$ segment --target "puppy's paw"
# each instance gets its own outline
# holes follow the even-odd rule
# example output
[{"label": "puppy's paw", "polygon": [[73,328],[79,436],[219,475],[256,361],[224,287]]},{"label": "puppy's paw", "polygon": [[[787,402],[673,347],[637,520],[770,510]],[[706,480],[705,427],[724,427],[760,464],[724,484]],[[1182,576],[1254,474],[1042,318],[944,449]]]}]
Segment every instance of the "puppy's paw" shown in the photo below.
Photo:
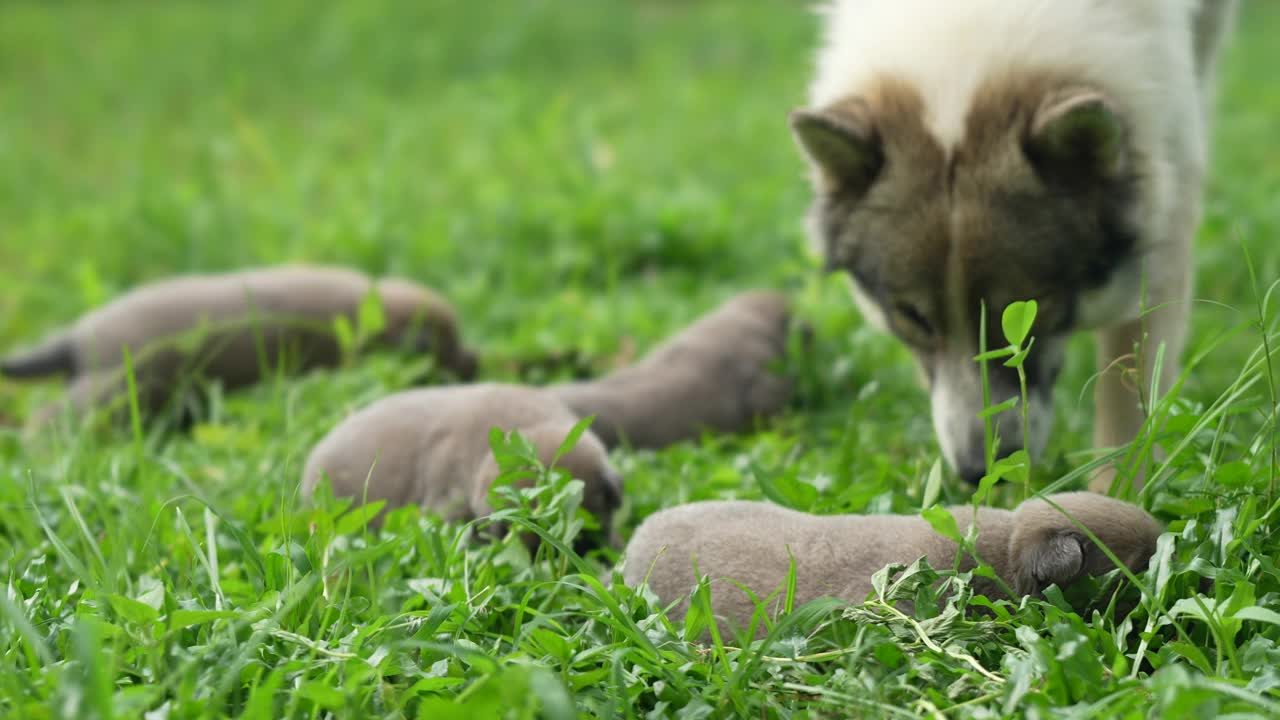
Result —
[{"label": "puppy's paw", "polygon": [[1031,544],[1018,550],[1014,576],[1014,590],[1019,596],[1038,595],[1047,587],[1054,584],[1064,588],[1081,575],[1085,565],[1087,539],[1076,531],[1055,531],[1047,533]]}]

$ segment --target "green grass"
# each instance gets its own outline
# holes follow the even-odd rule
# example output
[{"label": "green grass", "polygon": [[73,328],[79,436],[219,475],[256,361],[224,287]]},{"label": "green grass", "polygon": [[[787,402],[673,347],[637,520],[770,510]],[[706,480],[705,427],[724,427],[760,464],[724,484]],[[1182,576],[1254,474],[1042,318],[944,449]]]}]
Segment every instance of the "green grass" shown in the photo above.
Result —
[{"label": "green grass", "polygon": [[[769,285],[793,292],[818,341],[796,409],[749,437],[708,439],[656,453],[617,453],[627,477],[625,533],[658,508],[709,497],[777,497],[814,512],[919,512],[938,447],[904,350],[864,328],[838,280],[823,280],[804,248],[799,219],[808,195],[784,114],[803,99],[817,23],[800,3],[775,0],[528,2],[178,2],[7,2],[0,12],[0,347],[32,339],[135,283],[167,274],[291,260],[345,262],[372,272],[405,274],[442,290],[459,306],[468,339],[485,351],[484,377],[511,378],[511,361],[575,348],[599,370],[656,342],[737,290]],[[1078,614],[1060,597],[977,610],[968,595],[910,618],[876,602],[847,613],[825,604],[796,609],[765,644],[689,644],[699,628],[668,625],[651,599],[611,585],[613,556],[576,559],[550,545],[533,560],[513,541],[468,546],[461,532],[405,509],[374,534],[334,501],[310,509],[296,499],[301,464],[311,444],[349,410],[409,383],[420,367],[382,356],[354,368],[270,383],[218,399],[208,422],[189,436],[63,436],[48,447],[24,447],[15,429],[0,430],[0,708],[6,717],[445,717],[528,716],[675,717],[1018,716],[1024,711],[1106,717],[1280,715],[1280,582],[1273,390],[1259,348],[1276,344],[1275,299],[1261,311],[1258,298],[1280,274],[1280,165],[1279,6],[1254,1],[1222,69],[1215,163],[1200,246],[1192,372],[1170,410],[1169,468],[1145,502],[1170,524],[1155,570],[1139,577],[1148,594],[1099,592],[1099,609]],[[1033,481],[1041,488],[1087,461],[1092,351],[1082,336],[1057,392],[1058,432]],[[0,381],[0,415],[18,419],[59,388]],[[510,513],[563,538],[572,488],[557,487],[551,514]],[[940,500],[965,503],[972,491],[946,477]],[[1021,491],[998,486],[993,503],[1012,504]],[[917,567],[907,586],[933,577]]]}]

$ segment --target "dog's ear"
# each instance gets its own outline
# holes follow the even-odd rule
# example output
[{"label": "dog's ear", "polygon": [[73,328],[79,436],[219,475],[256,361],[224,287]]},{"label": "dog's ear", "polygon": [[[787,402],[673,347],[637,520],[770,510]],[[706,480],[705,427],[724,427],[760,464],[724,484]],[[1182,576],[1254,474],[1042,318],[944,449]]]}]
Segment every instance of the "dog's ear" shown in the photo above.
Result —
[{"label": "dog's ear", "polygon": [[865,105],[857,101],[843,104],[837,109],[792,111],[789,116],[789,124],[797,143],[819,173],[819,179],[827,190],[859,194],[865,192],[875,180],[883,164],[883,152],[879,138],[867,116]]},{"label": "dog's ear", "polygon": [[1083,183],[1121,178],[1128,169],[1127,133],[1124,121],[1110,100],[1100,92],[1086,88],[1073,88],[1047,96],[1032,119],[1025,148],[1028,158],[1044,178]]},{"label": "dog's ear", "polygon": [[1017,560],[1013,588],[1019,596],[1035,595],[1053,583],[1062,588],[1080,576],[1085,567],[1085,538],[1075,531],[1047,533],[1036,542],[1026,547],[1014,549],[1014,556]]}]

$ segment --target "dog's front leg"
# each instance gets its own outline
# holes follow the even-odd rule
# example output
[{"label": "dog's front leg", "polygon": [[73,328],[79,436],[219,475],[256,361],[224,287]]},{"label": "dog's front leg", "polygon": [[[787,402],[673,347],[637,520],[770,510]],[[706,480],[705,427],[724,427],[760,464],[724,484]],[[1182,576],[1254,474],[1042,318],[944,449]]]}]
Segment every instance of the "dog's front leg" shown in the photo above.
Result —
[{"label": "dog's front leg", "polygon": [[[1098,335],[1096,356],[1099,375],[1096,386],[1094,444],[1099,449],[1117,448],[1135,440],[1151,407],[1173,387],[1180,374],[1180,359],[1187,336],[1192,278],[1190,251],[1198,209],[1186,206],[1179,214],[1187,223],[1178,242],[1156,254],[1162,265],[1149,268],[1147,311],[1139,319],[1101,330]],[[1139,463],[1127,463],[1123,457],[1119,462],[1122,479],[1129,478],[1136,490],[1144,484],[1148,457]],[[1108,492],[1117,474],[1116,466],[1105,466],[1091,479],[1090,488],[1097,492]],[[1157,370],[1158,361],[1159,381],[1156,386],[1157,397],[1151,397],[1152,379]],[[1163,355],[1158,351],[1163,343]]]},{"label": "dog's front leg", "polygon": [[[1096,357],[1099,374],[1095,387],[1094,446],[1101,450],[1113,449],[1131,441],[1137,436],[1145,419],[1144,397],[1142,391],[1142,381],[1137,370],[1137,361],[1143,342],[1145,321],[1135,320],[1099,331],[1097,340]],[[1110,463],[1100,468],[1091,478],[1090,486],[1095,492],[1108,493],[1117,477],[1117,465]],[[1142,477],[1134,477],[1135,487],[1141,487]]]}]

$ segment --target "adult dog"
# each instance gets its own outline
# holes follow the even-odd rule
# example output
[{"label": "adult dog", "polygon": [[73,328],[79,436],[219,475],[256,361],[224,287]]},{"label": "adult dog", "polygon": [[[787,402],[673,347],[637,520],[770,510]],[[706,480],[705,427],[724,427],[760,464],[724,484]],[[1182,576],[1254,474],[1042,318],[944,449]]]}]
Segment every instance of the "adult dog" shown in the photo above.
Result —
[{"label": "adult dog", "polygon": [[[998,415],[1001,455],[1027,444],[1035,454],[1047,441],[1052,417],[1051,388],[1062,366],[1065,341],[1076,330],[1098,330],[1095,444],[1114,447],[1133,440],[1145,419],[1143,394],[1158,366],[1161,393],[1177,378],[1187,327],[1192,275],[1192,241],[1200,219],[1215,61],[1235,13],[1235,0],[835,0],[825,10],[825,35],[807,108],[792,112],[790,125],[811,166],[816,195],[809,214],[809,229],[831,268],[848,272],[856,301],[870,322],[895,334],[912,349],[930,390],[934,424],[944,455],[962,477],[975,482],[985,471],[982,387],[977,363],[980,306],[988,309],[989,346],[1001,346],[999,314],[1013,300],[1038,300],[1034,348],[1027,362],[1029,414],[1025,429],[1018,410]],[[994,363],[990,383],[995,402],[1019,394],[1015,372]],[[1138,379],[1123,377],[1126,364],[1136,367]]]}]

